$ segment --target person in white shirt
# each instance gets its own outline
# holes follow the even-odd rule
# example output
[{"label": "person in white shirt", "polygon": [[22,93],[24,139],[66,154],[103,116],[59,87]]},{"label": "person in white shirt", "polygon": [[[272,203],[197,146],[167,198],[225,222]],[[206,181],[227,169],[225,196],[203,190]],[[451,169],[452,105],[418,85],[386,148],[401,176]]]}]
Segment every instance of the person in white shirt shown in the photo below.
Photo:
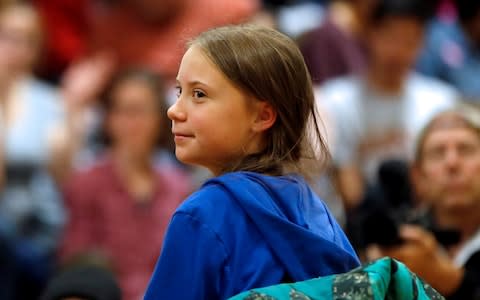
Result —
[{"label": "person in white shirt", "polygon": [[317,102],[325,120],[329,120],[327,131],[336,170],[338,187],[347,211],[356,208],[361,202],[368,184],[375,182],[378,165],[386,159],[408,159],[412,143],[416,134],[435,113],[456,104],[457,93],[452,87],[430,78],[414,73],[412,69],[422,42],[425,24],[429,14],[428,8],[422,7],[424,1],[416,0],[397,1],[393,0],[380,0],[372,12],[365,37],[370,57],[367,71],[361,76],[342,77],[332,80],[317,88],[316,92]]}]

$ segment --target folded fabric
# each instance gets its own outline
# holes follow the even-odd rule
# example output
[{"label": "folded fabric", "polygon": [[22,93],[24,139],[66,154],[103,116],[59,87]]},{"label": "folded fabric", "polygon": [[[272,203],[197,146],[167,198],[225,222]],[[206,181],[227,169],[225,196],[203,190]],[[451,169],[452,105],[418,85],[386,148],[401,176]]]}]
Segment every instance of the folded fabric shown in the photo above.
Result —
[{"label": "folded fabric", "polygon": [[282,284],[252,290],[244,292],[229,299],[230,300],[311,300],[320,299],[349,300],[381,300],[385,299],[392,300],[401,300],[446,299],[413,273],[402,263],[390,258],[383,258],[366,265],[356,268],[349,272],[341,274],[327,276],[294,283]]}]

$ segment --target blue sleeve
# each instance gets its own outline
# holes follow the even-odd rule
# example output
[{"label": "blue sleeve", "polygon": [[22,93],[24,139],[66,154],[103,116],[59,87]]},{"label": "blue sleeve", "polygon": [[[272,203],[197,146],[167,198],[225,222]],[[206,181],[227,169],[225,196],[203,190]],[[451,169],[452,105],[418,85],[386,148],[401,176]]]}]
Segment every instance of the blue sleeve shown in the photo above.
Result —
[{"label": "blue sleeve", "polygon": [[225,265],[227,254],[225,246],[216,233],[204,223],[189,214],[176,212],[170,224],[164,242],[162,252],[156,266],[144,299],[146,300],[169,299],[187,300],[192,299],[221,299],[220,292],[222,285],[222,276]]}]

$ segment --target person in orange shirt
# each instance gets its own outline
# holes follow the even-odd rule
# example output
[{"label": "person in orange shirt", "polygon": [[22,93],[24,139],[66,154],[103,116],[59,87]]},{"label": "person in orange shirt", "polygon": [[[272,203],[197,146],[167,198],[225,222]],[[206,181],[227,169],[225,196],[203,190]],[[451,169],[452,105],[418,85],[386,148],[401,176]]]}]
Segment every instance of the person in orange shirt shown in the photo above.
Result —
[{"label": "person in orange shirt", "polygon": [[151,0],[122,0],[104,10],[98,9],[92,19],[92,45],[93,51],[103,50],[112,51],[120,65],[138,65],[147,66],[154,69],[168,80],[173,80],[183,53],[185,41],[207,29],[222,25],[247,21],[259,8],[259,0],[238,0],[234,1],[218,0],[165,0],[161,1]]},{"label": "person in orange shirt", "polygon": [[161,0],[122,0],[112,1],[90,0],[33,0],[33,4],[38,8],[45,22],[46,29],[48,33],[47,46],[40,70],[41,76],[56,81],[61,80],[61,75],[71,64],[92,56],[100,51],[111,51],[121,65],[138,67],[143,66],[152,67],[164,77],[170,80],[174,76],[181,58],[184,42],[208,28],[246,21],[256,13],[260,7],[260,0]]}]

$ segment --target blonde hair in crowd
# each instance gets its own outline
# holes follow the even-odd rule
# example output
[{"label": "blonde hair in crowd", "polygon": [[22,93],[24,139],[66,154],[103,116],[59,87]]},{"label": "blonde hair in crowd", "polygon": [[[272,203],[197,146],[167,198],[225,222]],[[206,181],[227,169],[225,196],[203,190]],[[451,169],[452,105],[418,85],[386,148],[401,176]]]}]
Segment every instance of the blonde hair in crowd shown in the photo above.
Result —
[{"label": "blonde hair in crowd", "polygon": [[455,107],[439,113],[431,119],[419,134],[414,151],[414,164],[420,164],[423,159],[423,148],[425,141],[429,134],[436,130],[444,128],[464,128],[474,130],[480,139],[480,110],[477,106],[463,102]]}]

